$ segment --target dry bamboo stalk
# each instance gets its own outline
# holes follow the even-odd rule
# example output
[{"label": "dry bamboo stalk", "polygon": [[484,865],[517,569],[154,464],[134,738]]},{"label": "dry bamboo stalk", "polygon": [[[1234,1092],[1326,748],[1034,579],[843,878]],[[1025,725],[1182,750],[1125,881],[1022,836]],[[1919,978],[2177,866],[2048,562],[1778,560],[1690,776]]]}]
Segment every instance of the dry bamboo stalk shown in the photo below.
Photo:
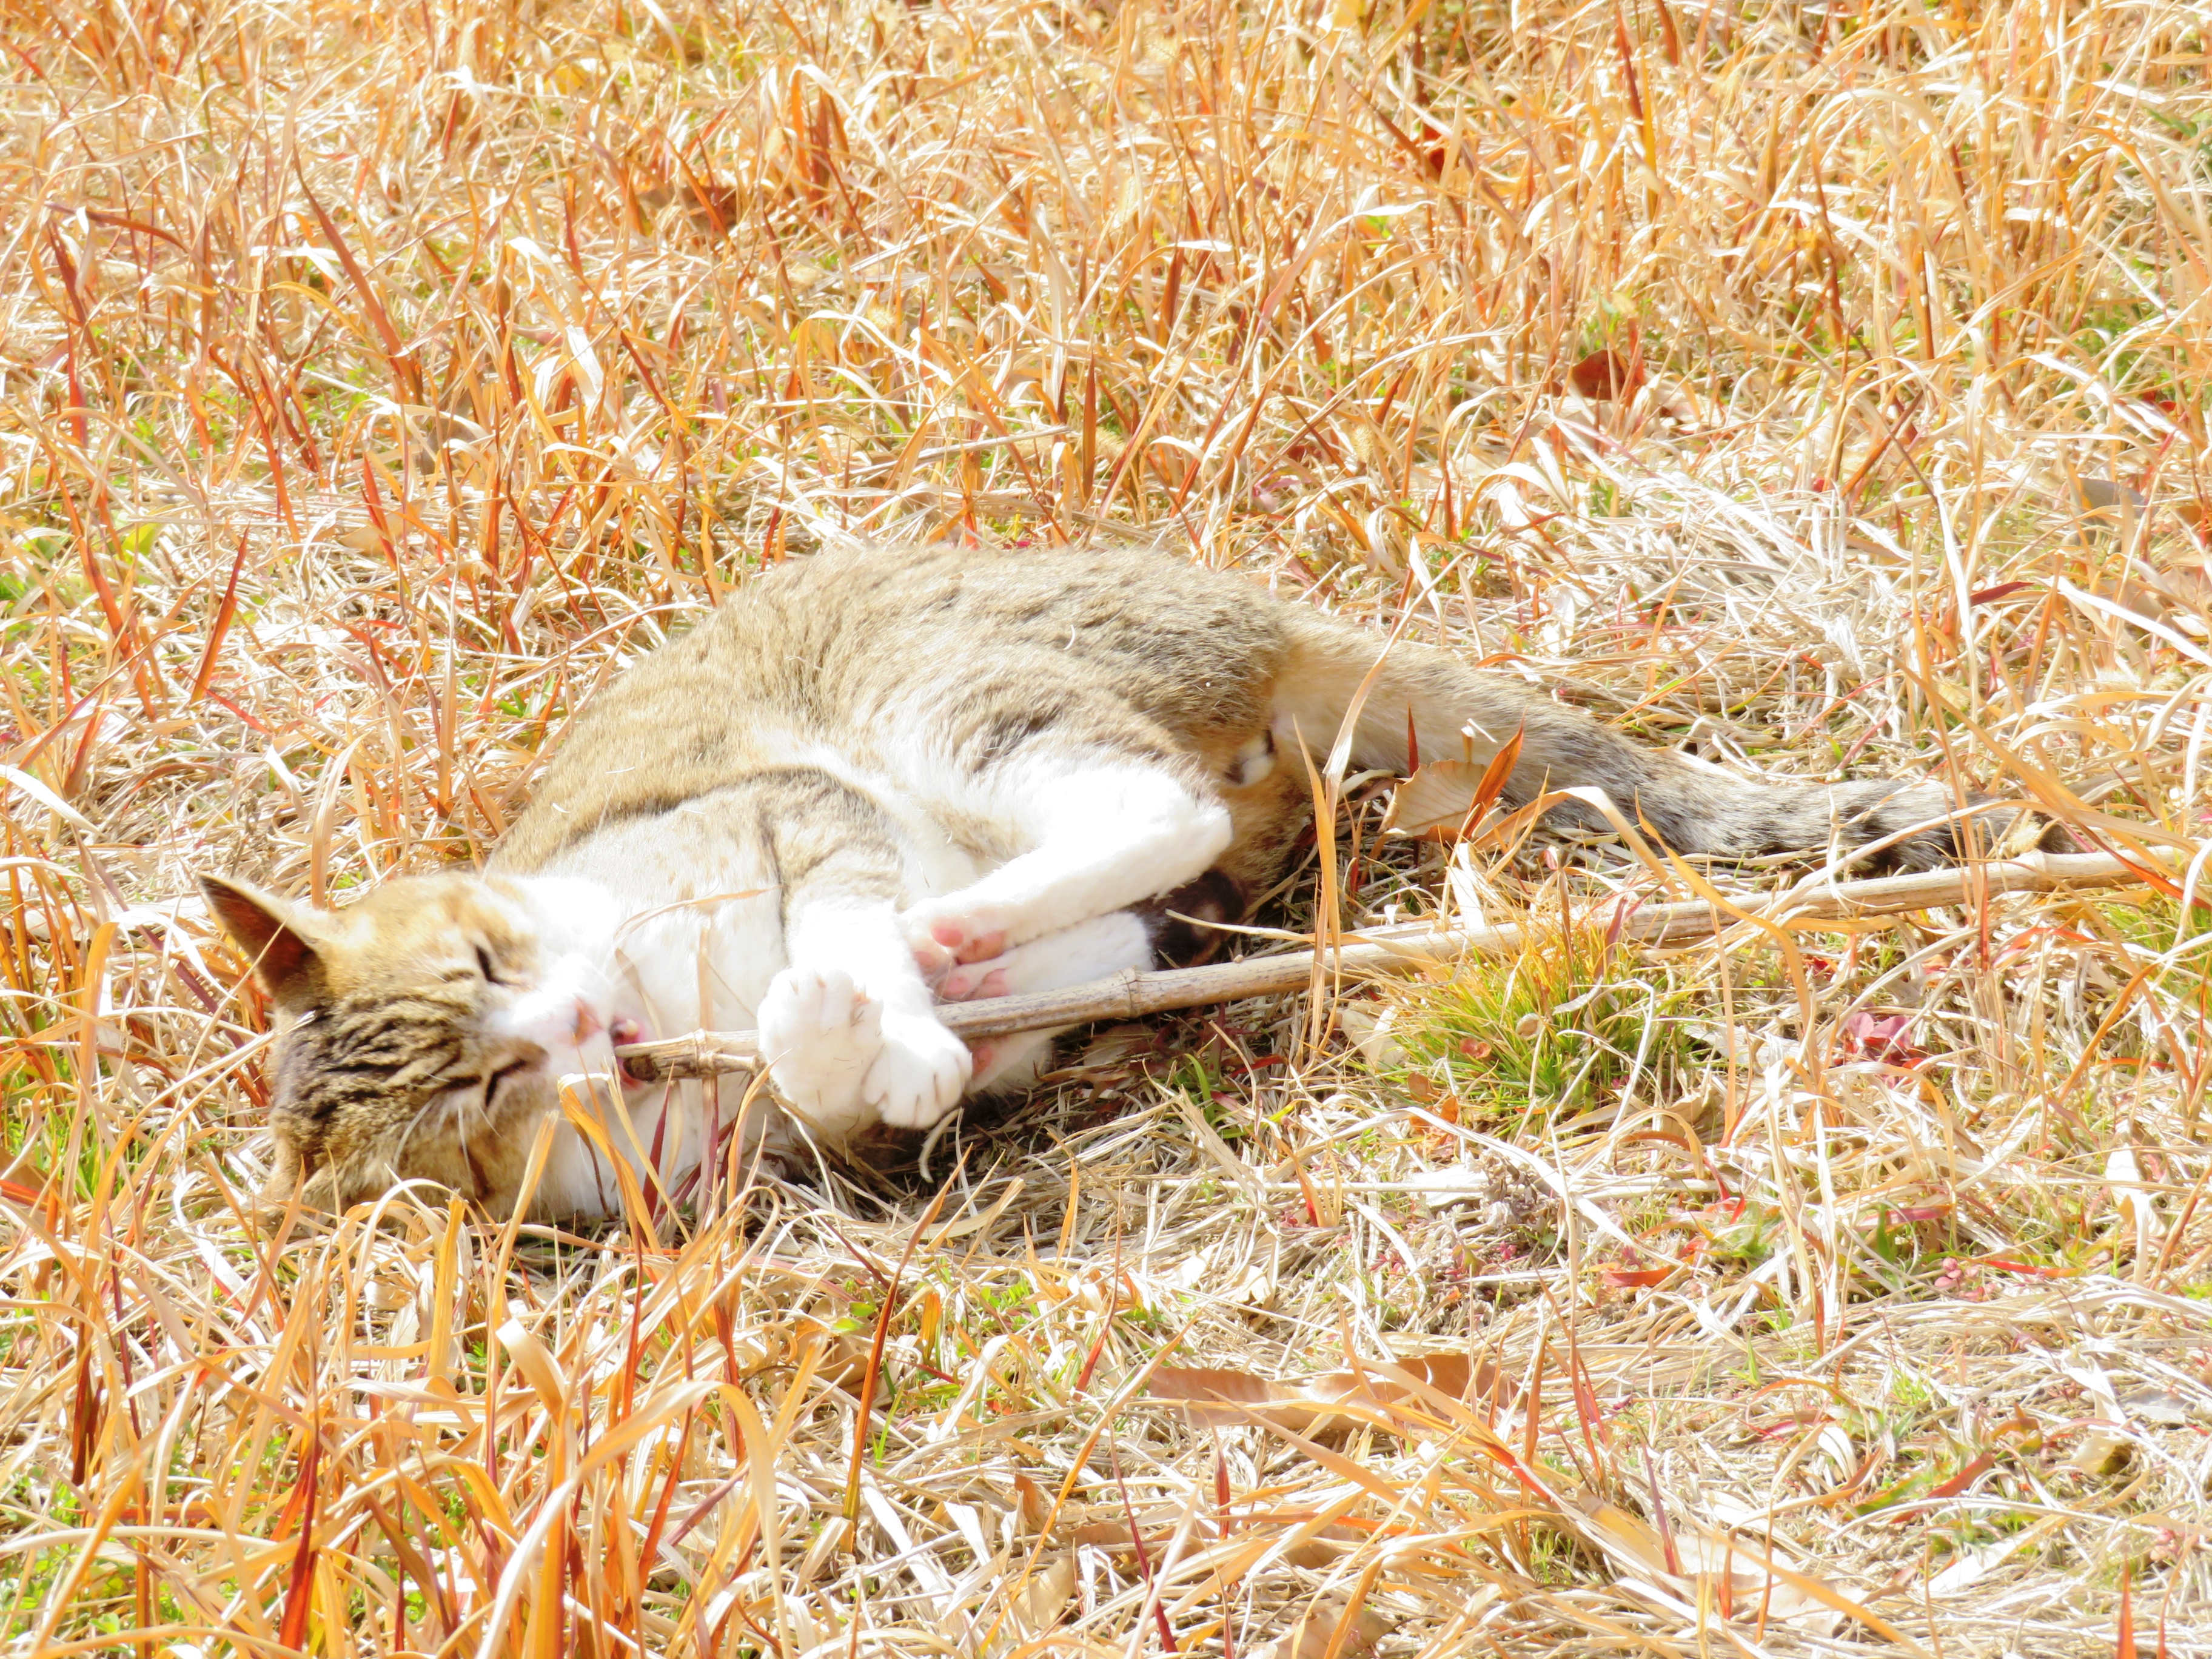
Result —
[{"label": "dry bamboo stalk", "polygon": [[[2005,893],[2122,886],[2145,880],[2143,866],[2107,854],[2036,854],[2011,860],[1800,889],[1726,912],[1705,901],[1636,908],[1617,926],[1618,938],[1663,945],[1709,935],[1747,917],[1778,921],[1906,912]],[[971,1040],[1107,1020],[1127,1020],[1169,1011],[1304,988],[1311,982],[1313,952],[1298,951],[1191,969],[1124,974],[1054,990],[939,1006],[937,1015],[951,1030]],[[1344,975],[1370,976],[1407,972],[1438,959],[1516,951],[1546,924],[1516,923],[1492,927],[1445,930],[1418,926],[1370,932],[1330,951],[1332,969]],[[755,1070],[760,1062],[753,1034],[701,1031],[683,1037],[625,1046],[617,1052],[631,1074],[646,1081]],[[1600,908],[1586,919],[1612,927],[1613,911]]]}]

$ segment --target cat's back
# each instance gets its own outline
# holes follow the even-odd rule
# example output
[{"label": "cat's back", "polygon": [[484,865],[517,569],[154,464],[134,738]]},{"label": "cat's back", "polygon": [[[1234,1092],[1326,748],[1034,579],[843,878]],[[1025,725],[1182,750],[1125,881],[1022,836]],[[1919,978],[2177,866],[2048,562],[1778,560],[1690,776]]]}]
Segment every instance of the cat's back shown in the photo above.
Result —
[{"label": "cat's back", "polygon": [[[1210,750],[1213,732],[1263,724],[1271,686],[1285,655],[1285,605],[1250,582],[1151,551],[1113,549],[935,549],[830,552],[755,585],[761,610],[744,617],[716,618],[704,641],[715,672],[761,686],[820,736],[865,743],[867,733],[933,733],[946,752],[969,752],[968,735],[1068,720],[1071,733],[1110,732],[1118,708],[1167,731],[1182,748]],[[768,640],[784,646],[782,660],[769,661]]]},{"label": "cat's back", "polygon": [[532,869],[599,823],[666,811],[814,746],[855,753],[907,714],[933,723],[996,702],[1036,708],[1047,694],[1085,687],[1123,702],[1182,737],[1212,723],[1246,724],[1257,718],[1284,651],[1278,603],[1252,584],[1155,554],[1118,550],[962,549],[940,545],[829,550],[752,578],[698,626],[624,668],[571,724],[528,809],[501,842],[496,862],[511,870]]},{"label": "cat's back", "polygon": [[913,687],[917,667],[958,668],[1036,649],[1097,665],[1109,673],[1115,660],[1152,663],[1165,676],[1203,675],[1272,648],[1280,635],[1277,601],[1251,583],[1150,551],[1108,549],[1001,550],[937,546],[828,550],[757,578],[694,635],[702,665],[720,674],[736,670],[781,701],[797,694],[834,714],[887,684]]}]

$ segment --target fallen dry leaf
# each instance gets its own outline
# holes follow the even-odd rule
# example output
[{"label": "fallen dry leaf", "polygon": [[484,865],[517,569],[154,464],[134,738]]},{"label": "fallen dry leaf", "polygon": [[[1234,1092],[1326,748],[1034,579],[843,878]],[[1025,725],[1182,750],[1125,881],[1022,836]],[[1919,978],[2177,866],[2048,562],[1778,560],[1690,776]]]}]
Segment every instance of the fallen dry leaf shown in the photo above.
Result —
[{"label": "fallen dry leaf", "polygon": [[1011,1612],[1024,1634],[1034,1638],[1057,1624],[1074,1590],[1077,1572],[1072,1558],[1064,1556],[1049,1562],[1037,1571],[1013,1596]]},{"label": "fallen dry leaf", "polygon": [[1379,1071],[1390,1071],[1407,1065],[1411,1057],[1390,1034],[1394,1010],[1385,1007],[1379,1015],[1372,1008],[1347,1004],[1336,1010],[1336,1024],[1347,1039],[1352,1042],[1369,1067]]},{"label": "fallen dry leaf", "polygon": [[1252,1659],[1329,1659],[1332,1653],[1340,1659],[1361,1659],[1372,1653],[1390,1626],[1379,1613],[1364,1607],[1347,1621],[1341,1602],[1307,1611],[1286,1635],[1252,1650]]},{"label": "fallen dry leaf", "polygon": [[1644,384],[1643,368],[1616,350],[1603,349],[1582,357],[1568,372],[1568,380],[1575,392],[1592,400],[1625,398]]},{"label": "fallen dry leaf", "polygon": [[1519,758],[1524,734],[1517,731],[1486,762],[1477,764],[1470,755],[1459,760],[1443,760],[1419,766],[1397,788],[1383,821],[1383,831],[1449,842],[1466,834],[1473,823],[1483,818],[1502,794]]},{"label": "fallen dry leaf", "polygon": [[2076,1450],[2064,1460],[2064,1466],[2086,1475],[2102,1476],[2123,1467],[2131,1457],[2132,1444],[2125,1436],[2098,1429],[2088,1433]]},{"label": "fallen dry leaf", "polygon": [[1383,823],[1384,832],[1440,840],[1455,840],[1472,809],[1483,769],[1467,761],[1449,760],[1425,763],[1398,787]]},{"label": "fallen dry leaf", "polygon": [[1452,1400],[1487,1403],[1501,1380],[1494,1367],[1455,1352],[1406,1358],[1385,1363],[1419,1386],[1410,1386],[1375,1370],[1340,1370],[1290,1382],[1275,1382],[1238,1370],[1162,1366],[1154,1370],[1148,1389],[1154,1398],[1182,1406],[1193,1423],[1234,1424],[1258,1419],[1300,1433],[1347,1418],[1346,1407],[1394,1415],[1423,1405],[1428,1390]]},{"label": "fallen dry leaf", "polygon": [[2131,1237],[2134,1250],[2138,1257],[2153,1251],[2164,1231],[2154,1198],[2146,1189],[2139,1160],[2132,1147],[2124,1146],[2114,1148],[2107,1156],[2103,1171],[2116,1212],[2112,1231],[2117,1235]]},{"label": "fallen dry leaf", "polygon": [[1670,1541],[1644,1519],[1613,1504],[1594,1502],[1567,1511],[1567,1519],[1587,1540],[1618,1563],[1674,1597],[1698,1605],[1733,1606],[1740,1615],[1790,1623],[1823,1634],[1833,1628],[1832,1614],[1849,1619],[1905,1652],[1923,1656],[1927,1651],[1859,1601],[1823,1581],[1789,1565],[1756,1544],[1729,1538],[1692,1521],[1674,1526]]}]

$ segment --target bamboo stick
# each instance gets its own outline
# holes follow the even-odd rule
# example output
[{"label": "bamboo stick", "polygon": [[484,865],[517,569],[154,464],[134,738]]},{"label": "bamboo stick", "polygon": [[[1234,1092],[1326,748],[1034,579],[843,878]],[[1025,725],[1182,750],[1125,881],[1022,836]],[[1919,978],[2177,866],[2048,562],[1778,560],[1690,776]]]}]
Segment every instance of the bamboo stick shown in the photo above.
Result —
[{"label": "bamboo stick", "polygon": [[[2002,894],[2115,887],[2160,879],[2169,873],[2109,854],[2034,854],[2002,862],[1849,882],[1803,884],[1780,896],[1725,910],[1705,901],[1632,908],[1615,924],[1618,907],[1595,908],[1587,920],[1625,939],[1662,945],[1710,935],[1753,916],[1775,923],[1907,912]],[[937,1016],[952,1032],[971,1040],[1151,1014],[1304,988],[1311,983],[1314,952],[1305,949],[1197,968],[1123,974],[1054,990],[938,1006]],[[1543,923],[1513,923],[1493,927],[1439,929],[1423,925],[1370,931],[1328,952],[1334,971],[1361,977],[1410,972],[1425,963],[1470,955],[1516,951],[1549,929]],[[616,1051],[630,1074],[646,1081],[756,1070],[761,1062],[753,1034],[700,1031],[682,1037],[623,1046]]]}]

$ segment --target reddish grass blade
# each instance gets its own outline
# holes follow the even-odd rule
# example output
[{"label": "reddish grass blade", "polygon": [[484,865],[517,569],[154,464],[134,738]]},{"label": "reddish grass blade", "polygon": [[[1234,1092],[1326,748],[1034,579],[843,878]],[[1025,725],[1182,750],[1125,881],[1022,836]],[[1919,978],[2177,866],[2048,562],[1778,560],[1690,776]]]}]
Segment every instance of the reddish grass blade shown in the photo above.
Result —
[{"label": "reddish grass blade", "polygon": [[420,371],[410,356],[380,299],[376,287],[359,263],[344,237],[307,184],[302,172],[300,180],[302,194],[331,247],[352,282],[367,315],[380,339],[396,388],[406,402],[421,402]]},{"label": "reddish grass blade", "polygon": [[299,1528],[297,1544],[290,1565],[278,1632],[279,1644],[294,1652],[304,1652],[313,1596],[313,1570],[316,1558],[315,1531],[319,1509],[319,1478],[321,1453],[320,1425],[311,1423],[292,1498],[286,1506],[287,1517],[295,1516]]},{"label": "reddish grass blade", "polygon": [[248,546],[247,538],[241,534],[223,594],[209,628],[208,637],[187,702],[197,702],[206,696],[225,640],[235,614],[239,580]]}]

